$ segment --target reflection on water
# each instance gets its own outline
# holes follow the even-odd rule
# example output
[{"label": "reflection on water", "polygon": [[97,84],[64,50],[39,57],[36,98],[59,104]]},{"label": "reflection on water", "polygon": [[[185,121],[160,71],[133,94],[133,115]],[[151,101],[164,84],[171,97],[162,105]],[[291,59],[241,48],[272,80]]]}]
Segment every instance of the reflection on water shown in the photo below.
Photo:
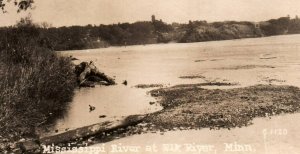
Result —
[{"label": "reflection on water", "polygon": [[[123,117],[136,114],[144,114],[153,112],[162,109],[158,104],[150,105],[150,101],[155,101],[153,98],[146,94],[145,90],[138,89],[121,85],[117,85],[115,86],[104,87],[88,88],[82,88],[76,91],[75,97],[73,101],[70,105],[69,111],[65,114],[64,118],[58,120],[55,129],[59,130],[58,133],[67,129],[73,129],[109,120],[116,120]],[[95,110],[91,111],[90,112],[89,105],[94,106]]]},{"label": "reflection on water", "polygon": [[[72,55],[82,61],[88,61],[93,60],[102,71],[111,76],[115,76],[118,85],[109,87],[83,88],[77,91],[74,100],[70,105],[70,109],[64,118],[59,120],[56,127],[60,130],[67,128],[74,128],[88,125],[96,123],[100,121],[112,119],[133,114],[140,114],[153,112],[160,109],[160,106],[150,105],[149,102],[155,100],[146,94],[147,89],[138,89],[133,87],[138,84],[162,84],[169,86],[180,84],[187,84],[211,81],[228,82],[238,82],[242,86],[247,86],[257,84],[279,84],[300,86],[300,53],[300,35],[288,35],[263,38],[248,39],[225,41],[206,42],[185,44],[166,44],[139,46],[123,47],[115,47],[100,49],[60,52],[65,55]],[[200,75],[206,78],[184,79],[178,77],[189,75]],[[95,106],[96,110],[89,112],[88,104]],[[125,80],[129,81],[127,86],[120,84]],[[100,115],[106,115],[106,118],[99,118]],[[223,68],[237,68],[235,69],[221,69]]]}]

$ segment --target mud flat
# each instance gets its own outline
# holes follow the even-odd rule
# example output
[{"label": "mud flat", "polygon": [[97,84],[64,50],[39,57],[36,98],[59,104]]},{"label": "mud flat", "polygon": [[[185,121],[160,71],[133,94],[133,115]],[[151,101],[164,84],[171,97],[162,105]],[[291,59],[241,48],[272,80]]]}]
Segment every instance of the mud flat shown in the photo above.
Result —
[{"label": "mud flat", "polygon": [[181,76],[178,78],[185,79],[195,79],[199,78],[204,79],[205,77],[201,75],[187,75],[185,76]]},{"label": "mud flat", "polygon": [[244,69],[248,69],[263,68],[276,68],[274,66],[264,65],[240,65],[236,66],[228,67],[219,68],[217,69],[224,70],[235,70]]},{"label": "mud flat", "polygon": [[283,113],[293,113],[299,111],[300,103],[300,89],[296,87],[290,86],[266,85],[257,85],[243,88],[223,89],[204,89],[199,86],[191,84],[192,85],[176,86],[168,88],[163,88],[151,91],[151,95],[160,99],[159,103],[164,107],[164,109],[155,113],[148,115],[145,121],[159,127],[166,129],[172,129],[175,127],[198,128],[229,128],[245,126],[250,125],[252,119],[256,117],[262,117],[275,115]]},{"label": "mud flat", "polygon": [[141,89],[150,88],[161,88],[165,85],[161,84],[139,84],[134,87],[139,88],[143,88]]}]

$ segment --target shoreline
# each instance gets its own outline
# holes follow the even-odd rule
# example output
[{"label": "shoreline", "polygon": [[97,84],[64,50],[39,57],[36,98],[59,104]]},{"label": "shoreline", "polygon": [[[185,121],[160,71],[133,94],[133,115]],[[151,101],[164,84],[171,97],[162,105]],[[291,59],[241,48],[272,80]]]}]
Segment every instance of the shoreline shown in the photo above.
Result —
[{"label": "shoreline", "polygon": [[[100,50],[104,51],[110,49],[115,49],[118,51],[117,49],[123,49],[139,47],[145,47],[158,45],[162,45],[166,46],[171,45],[181,45],[188,44],[186,45],[197,44],[201,44],[206,43],[204,44],[211,43],[219,42],[234,41],[242,41],[250,39],[254,39],[269,38],[283,37],[286,36],[300,35],[300,34],[283,34],[279,35],[275,35],[258,37],[249,37],[233,39],[215,40],[204,41],[194,42],[175,42],[163,43],[159,43],[143,44],[145,45],[140,44],[123,46],[122,45],[118,46],[114,46],[114,45],[106,47],[92,48],[81,49],[67,50],[60,50],[54,51],[61,54],[72,52],[82,51],[81,52],[86,50],[90,52],[93,52],[93,50]],[[98,52],[100,51],[96,51]]]},{"label": "shoreline", "polygon": [[[271,117],[284,114],[291,114],[299,112],[300,103],[297,103],[300,99],[296,94],[300,94],[300,88],[289,86],[263,85],[257,85],[248,87],[227,89],[223,90],[219,89],[207,90],[209,89],[203,89],[197,85],[176,86],[151,90],[151,94],[160,99],[157,101],[164,106],[163,110],[148,114],[144,117],[133,123],[125,125],[120,125],[117,129],[99,130],[91,134],[84,131],[85,137],[84,135],[77,138],[72,137],[69,141],[66,137],[63,142],[57,142],[57,145],[63,147],[71,143],[76,147],[85,146],[90,146],[96,144],[103,143],[131,135],[149,133],[160,133],[162,136],[166,131],[187,130],[195,130],[207,128],[212,129],[228,129],[240,127],[246,127],[252,124],[252,119],[263,117]],[[240,97],[243,92],[250,94],[255,91],[259,90],[263,92],[265,100],[250,100],[253,104],[251,105],[256,105],[253,110],[247,110],[248,108],[243,108],[243,114],[234,112],[223,112],[221,109],[227,109],[221,102],[213,105],[215,112],[207,112],[206,114],[202,114],[209,118],[205,120],[201,119],[200,113],[196,113],[193,109],[199,109],[199,105],[193,108],[186,105],[198,103],[195,101],[186,103],[187,95],[183,92],[181,96],[177,92],[182,92],[182,90],[186,91],[195,92],[199,94],[203,93],[211,95],[216,92],[222,94],[222,92],[227,93],[239,91],[238,98],[247,102],[246,98],[247,94]],[[290,97],[289,102],[283,103],[279,103],[277,99],[285,96]],[[183,101],[178,104],[175,103],[170,105],[168,101],[170,97],[176,100],[180,99]],[[186,123],[187,117],[192,118],[186,115],[192,115],[192,117],[198,117],[198,121],[187,121],[190,123]],[[186,117],[180,116],[180,112],[174,112],[177,110],[181,110],[183,109],[187,110],[183,113]],[[241,103],[239,106],[230,106],[230,110],[233,107],[232,111],[236,109],[241,109]],[[53,140],[58,140],[62,137],[59,135],[52,137]],[[269,105],[269,97],[276,101]],[[222,116],[213,114],[215,113],[227,113]],[[85,130],[88,127],[78,128],[79,131]],[[288,103],[294,103],[292,107],[288,107]],[[52,143],[48,139],[47,144]],[[206,101],[210,102],[209,97]],[[156,94],[159,90],[159,95]],[[209,110],[207,108],[204,112]],[[212,96],[211,98],[216,98]]]}]

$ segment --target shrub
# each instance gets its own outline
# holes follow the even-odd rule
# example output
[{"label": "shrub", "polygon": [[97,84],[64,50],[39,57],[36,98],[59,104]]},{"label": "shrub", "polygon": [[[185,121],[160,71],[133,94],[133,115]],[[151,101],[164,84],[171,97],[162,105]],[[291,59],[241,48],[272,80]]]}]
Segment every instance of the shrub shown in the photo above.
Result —
[{"label": "shrub", "polygon": [[67,105],[72,99],[76,85],[76,78],[73,70],[73,66],[70,58],[62,57],[59,56],[54,52],[44,47],[39,44],[40,37],[39,28],[31,24],[8,28],[3,32],[5,37],[0,37],[0,90],[0,136],[13,139],[17,139],[24,136],[30,135],[30,136],[34,135],[34,128],[46,122],[66,109]]}]

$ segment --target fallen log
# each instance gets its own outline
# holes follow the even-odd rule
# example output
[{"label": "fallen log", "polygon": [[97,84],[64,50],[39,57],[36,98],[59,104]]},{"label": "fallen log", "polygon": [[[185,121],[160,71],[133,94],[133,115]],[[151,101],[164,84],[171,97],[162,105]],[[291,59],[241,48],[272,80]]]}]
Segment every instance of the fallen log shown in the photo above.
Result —
[{"label": "fallen log", "polygon": [[113,78],[112,78],[108,76],[102,72],[96,67],[92,61],[88,62],[82,62],[78,65],[75,66],[75,72],[77,77],[78,83],[80,87],[95,87],[96,83],[103,85],[112,85],[116,84]]},{"label": "fallen log", "polygon": [[124,127],[135,125],[141,122],[142,122],[145,117],[145,115],[133,115],[129,116],[124,119],[117,121],[108,121],[92,125],[79,128],[62,133],[51,136],[49,136],[43,137],[39,139],[40,143],[44,145],[56,144],[69,142],[74,140],[91,136],[99,134],[103,132],[106,132],[115,130],[121,128],[126,128]]}]

